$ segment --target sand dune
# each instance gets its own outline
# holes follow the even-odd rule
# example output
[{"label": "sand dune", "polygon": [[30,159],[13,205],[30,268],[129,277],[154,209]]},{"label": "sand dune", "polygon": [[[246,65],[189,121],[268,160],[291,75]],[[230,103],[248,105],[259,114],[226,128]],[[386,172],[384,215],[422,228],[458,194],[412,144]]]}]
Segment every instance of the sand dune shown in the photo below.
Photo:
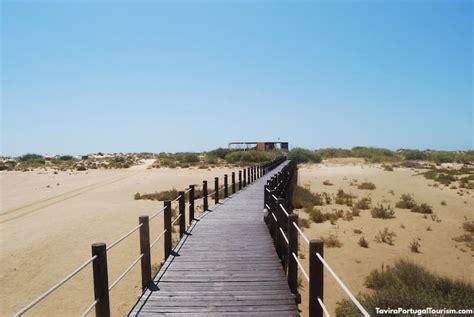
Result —
[{"label": "sand dune", "polygon": [[[122,170],[89,170],[85,172],[11,172],[0,172],[1,192],[0,225],[0,263],[0,316],[9,316],[49,288],[90,257],[90,244],[100,241],[110,243],[138,224],[138,215],[149,215],[161,208],[163,203],[132,199],[135,192],[153,192],[172,188],[183,189],[191,183],[201,184],[204,179],[212,180],[216,176],[222,177],[230,169],[218,168],[210,170],[196,169],[147,169],[149,163]],[[93,300],[92,273],[88,267],[30,312],[35,316],[53,316],[76,315],[83,311]],[[113,316],[125,315],[140,293],[140,267],[138,264],[131,272],[111,293],[111,305]],[[117,278],[139,254],[138,234],[134,234],[108,253],[110,283]],[[162,230],[161,217],[157,217],[150,223],[152,239]],[[162,257],[161,243],[152,250],[153,262],[157,263]]]},{"label": "sand dune", "polygon": [[[474,270],[473,252],[461,243],[453,241],[452,238],[464,233],[462,227],[465,217],[470,220],[474,219],[474,190],[467,195],[459,196],[457,190],[442,186],[438,188],[427,185],[435,183],[420,176],[414,176],[415,171],[405,168],[398,168],[391,172],[385,171],[378,165],[371,165],[352,160],[331,160],[319,165],[308,165],[299,168],[299,185],[308,187],[314,192],[327,192],[335,194],[339,188],[352,193],[360,198],[371,197],[373,204],[381,203],[394,205],[403,193],[411,193],[417,202],[427,202],[442,222],[432,221],[428,214],[428,219],[424,219],[422,214],[412,212],[405,209],[396,209],[396,217],[392,219],[375,219],[371,217],[370,210],[361,210],[361,217],[354,217],[353,221],[338,220],[335,226],[329,222],[314,224],[304,232],[311,238],[315,239],[335,233],[343,244],[341,248],[325,248],[325,257],[353,293],[369,291],[363,286],[365,278],[371,270],[378,268],[383,264],[387,265],[399,258],[411,259],[442,275],[473,282]],[[347,297],[326,271],[325,278],[325,302],[333,314],[336,302]],[[381,244],[374,241],[375,235],[386,226],[397,234],[393,245]],[[372,182],[377,186],[375,190],[361,190],[349,185],[353,179]],[[421,253],[410,252],[409,243],[420,237]],[[334,209],[348,210],[349,207],[337,205],[328,205],[317,208],[329,213]],[[362,235],[369,241],[369,248],[363,248],[358,245],[358,241]],[[322,185],[325,180],[330,180],[333,186]],[[302,309],[307,313],[307,302],[303,301]],[[354,234],[353,229],[361,229],[363,234]],[[300,217],[307,217],[306,213],[299,211]],[[306,289],[302,298],[307,299]],[[445,206],[441,205],[442,200],[446,202]],[[304,262],[307,269],[307,257]],[[426,230],[429,226],[431,231]]]}]

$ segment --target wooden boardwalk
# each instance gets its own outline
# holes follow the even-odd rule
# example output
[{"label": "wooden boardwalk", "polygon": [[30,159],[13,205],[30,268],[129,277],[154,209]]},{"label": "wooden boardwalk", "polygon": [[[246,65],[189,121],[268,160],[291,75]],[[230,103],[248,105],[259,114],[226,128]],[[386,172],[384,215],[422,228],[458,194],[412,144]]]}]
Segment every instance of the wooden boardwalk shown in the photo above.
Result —
[{"label": "wooden boardwalk", "polygon": [[295,300],[289,289],[286,277],[274,247],[273,241],[263,220],[264,185],[269,178],[280,170],[287,163],[285,162],[247,187],[226,199],[192,223],[185,235],[154,279],[155,290],[146,290],[128,316],[131,316],[253,316],[299,316]]}]

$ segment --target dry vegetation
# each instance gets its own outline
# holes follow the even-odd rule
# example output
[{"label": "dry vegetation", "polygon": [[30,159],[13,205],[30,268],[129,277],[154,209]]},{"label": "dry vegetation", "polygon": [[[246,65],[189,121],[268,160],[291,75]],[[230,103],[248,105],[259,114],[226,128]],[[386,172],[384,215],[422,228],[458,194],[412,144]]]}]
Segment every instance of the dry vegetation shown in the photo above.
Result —
[{"label": "dry vegetation", "polygon": [[[358,298],[361,303],[368,311],[370,315],[376,316],[375,307],[407,307],[415,309],[424,309],[427,307],[432,307],[436,309],[444,308],[471,309],[474,307],[474,286],[464,281],[451,279],[434,274],[423,267],[409,261],[403,260],[399,260],[392,266],[382,266],[380,270],[377,269],[372,271],[365,280],[365,286],[373,291],[369,294],[358,295]],[[337,305],[336,316],[341,317],[351,317],[360,316],[360,312],[351,301],[344,299]]]}]

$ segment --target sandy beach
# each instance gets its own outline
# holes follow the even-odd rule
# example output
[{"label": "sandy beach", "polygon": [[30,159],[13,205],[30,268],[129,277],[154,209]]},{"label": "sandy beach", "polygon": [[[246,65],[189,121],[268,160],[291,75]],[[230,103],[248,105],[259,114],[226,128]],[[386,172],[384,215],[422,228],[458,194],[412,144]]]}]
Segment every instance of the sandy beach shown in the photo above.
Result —
[{"label": "sandy beach", "polygon": [[[369,210],[361,210],[360,217],[356,217],[351,221],[339,219],[334,226],[328,221],[321,223],[312,223],[310,228],[303,229],[309,238],[316,239],[334,234],[343,243],[341,248],[325,248],[325,258],[339,276],[354,294],[370,291],[364,286],[365,277],[373,270],[379,268],[383,265],[389,265],[399,258],[408,259],[420,264],[441,275],[473,282],[474,270],[473,252],[462,243],[451,240],[464,233],[462,226],[463,222],[474,218],[474,194],[473,190],[461,196],[456,193],[460,190],[443,186],[433,187],[434,182],[416,174],[420,172],[407,168],[397,168],[392,172],[386,171],[378,164],[368,164],[356,159],[325,160],[322,164],[300,166],[298,184],[318,193],[324,192],[335,194],[339,188],[356,196],[356,200],[366,197],[371,197],[373,206],[379,203],[394,206],[402,194],[408,193],[414,196],[415,201],[428,203],[442,222],[432,221],[429,214],[426,220],[422,214],[405,209],[395,208],[395,219],[373,219]],[[325,272],[325,303],[333,316],[337,301],[347,297],[328,272]],[[386,227],[397,234],[392,245],[374,242],[374,236]],[[376,186],[376,190],[362,190],[349,184],[355,180],[373,182]],[[349,207],[333,204],[316,207],[325,212],[331,212],[335,209],[349,210]],[[420,253],[410,252],[409,244],[418,237],[421,245]],[[301,307],[303,315],[307,315],[307,288],[304,280],[305,289],[302,295],[303,301]],[[357,244],[362,235],[369,243],[369,248],[362,248]],[[302,253],[308,252],[305,244],[300,242]],[[298,216],[308,218],[307,214],[300,210]],[[334,185],[328,186],[323,184],[327,179]],[[361,229],[361,234],[354,233],[354,229]],[[303,261],[306,268],[308,260],[307,256]],[[440,205],[443,200],[447,205]]]},{"label": "sandy beach", "polygon": [[[53,171],[11,172],[0,172],[1,196],[0,219],[0,263],[0,316],[10,316],[55,284],[90,257],[92,243],[99,242],[111,243],[137,225],[139,215],[151,215],[162,207],[161,202],[133,199],[135,192],[147,193],[175,188],[181,191],[190,184],[201,184],[204,179],[211,181],[216,176],[221,177],[232,170],[226,168],[202,169],[192,168],[186,169],[148,168],[152,162],[146,160],[145,164],[118,170],[91,170],[80,172],[59,172],[55,175]],[[55,316],[78,315],[93,302],[92,272],[89,266],[28,313],[33,316]],[[137,265],[111,292],[111,308],[113,316],[122,316],[127,313],[140,293],[140,265]],[[109,274],[109,283],[115,280],[139,254],[138,234],[135,233],[108,252]],[[150,224],[152,240],[162,231],[162,217],[157,217]],[[158,243],[152,250],[152,263],[156,265],[162,258],[162,244]]]}]

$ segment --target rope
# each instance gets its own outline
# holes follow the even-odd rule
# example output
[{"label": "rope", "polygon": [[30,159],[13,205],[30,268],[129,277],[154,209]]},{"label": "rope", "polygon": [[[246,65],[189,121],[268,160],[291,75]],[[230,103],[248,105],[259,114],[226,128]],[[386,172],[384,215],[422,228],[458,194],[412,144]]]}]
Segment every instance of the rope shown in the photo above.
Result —
[{"label": "rope", "polygon": [[316,253],[316,255],[322,263],[331,274],[334,278],[336,281],[346,293],[353,302],[364,316],[365,317],[371,317],[368,313],[359,302],[352,294],[346,286],[335,273],[332,269],[326,262],[323,258],[319,253]]},{"label": "rope", "polygon": [[280,206],[283,211],[288,218],[289,216],[289,214],[286,210],[282,204],[280,204]]},{"label": "rope", "polygon": [[151,244],[150,247],[150,250],[159,240],[167,231],[167,229],[165,229]]},{"label": "rope", "polygon": [[139,224],[139,225],[135,227],[127,233],[121,237],[117,240],[107,247],[107,251],[109,251],[111,249],[126,238],[132,234],[142,226],[142,224]]},{"label": "rope", "polygon": [[300,269],[308,283],[310,282],[308,281],[310,281],[308,276],[303,267],[298,258],[294,252],[292,252],[292,255],[296,261]]},{"label": "rope", "polygon": [[277,202],[278,198],[273,194],[272,195],[272,196]]},{"label": "rope", "polygon": [[318,297],[317,300],[321,307],[324,313],[325,317],[330,317],[329,313],[326,308],[322,300]]},{"label": "rope", "polygon": [[174,224],[181,216],[181,214],[179,214],[171,223],[173,226]]},{"label": "rope", "polygon": [[289,241],[281,227],[279,227],[279,229],[281,233],[283,236],[283,237],[288,245],[289,245]]},{"label": "rope", "polygon": [[275,221],[278,222],[278,220],[275,215],[274,213],[271,213]]},{"label": "rope", "polygon": [[294,221],[293,224],[303,238],[309,246],[309,240],[303,232],[297,225]]},{"label": "rope", "polygon": [[87,316],[90,312],[96,305],[99,301],[99,299],[96,299],[85,311],[81,316],[82,317],[83,317]]},{"label": "rope", "polygon": [[185,193],[185,194],[191,191],[192,188],[191,187],[189,188],[183,192]]},{"label": "rope", "polygon": [[269,209],[270,211],[270,206],[267,204],[265,204],[265,205],[268,211]]},{"label": "rope", "polygon": [[181,197],[183,195],[179,195],[178,197],[171,201],[172,203],[178,201]]},{"label": "rope", "polygon": [[90,263],[94,261],[97,257],[96,254],[92,257],[60,281],[33,301],[28,305],[23,308],[13,316],[21,316],[33,307],[44,299],[54,291],[57,289],[82,270],[83,269]]},{"label": "rope", "polygon": [[151,216],[149,218],[150,221],[157,216],[163,212],[166,208],[167,207],[163,207],[163,208]]},{"label": "rope", "polygon": [[208,193],[208,196],[212,196],[217,192],[215,191],[211,193]]},{"label": "rope", "polygon": [[143,256],[145,254],[140,254],[140,256],[123,272],[112,284],[109,288],[109,292],[124,278],[126,274],[128,274],[136,263],[138,263]]}]

